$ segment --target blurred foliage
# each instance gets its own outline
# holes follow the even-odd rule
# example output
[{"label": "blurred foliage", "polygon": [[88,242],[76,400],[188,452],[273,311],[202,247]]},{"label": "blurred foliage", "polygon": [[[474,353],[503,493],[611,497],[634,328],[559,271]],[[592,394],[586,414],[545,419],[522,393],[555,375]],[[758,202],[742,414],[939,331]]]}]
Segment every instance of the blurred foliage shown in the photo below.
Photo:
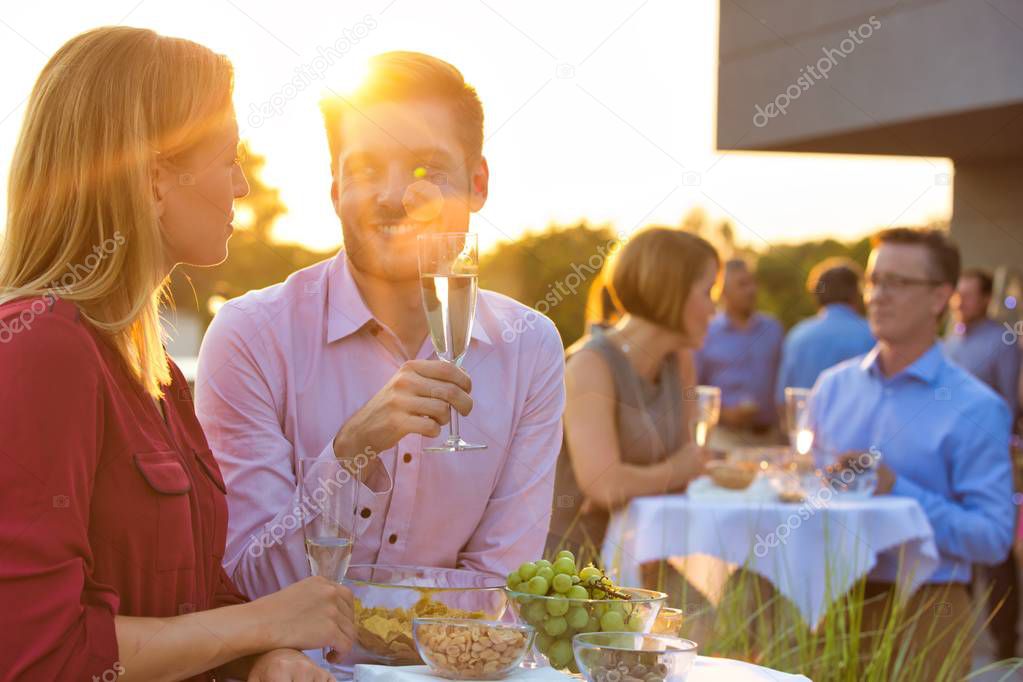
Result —
[{"label": "blurred foliage", "polygon": [[285,280],[291,273],[332,256],[334,252],[319,252],[310,250],[299,245],[278,243],[271,239],[271,230],[276,219],[287,211],[277,189],[267,186],[260,177],[266,158],[254,153],[245,144],[242,156],[242,167],[250,186],[249,195],[235,202],[236,229],[229,243],[229,258],[223,263],[213,268],[200,268],[187,266],[176,268],[171,278],[171,294],[178,308],[184,310],[197,310],[204,329],[212,318],[209,302],[219,296],[229,300],[253,289],[262,288]]},{"label": "blurred foliage", "polygon": [[[481,286],[505,294],[549,316],[555,322],[567,347],[584,333],[588,290],[620,237],[612,225],[591,225],[584,221],[574,225],[552,225],[540,232],[527,232],[514,242],[502,242],[481,256]],[[230,256],[226,262],[213,268],[177,268],[171,278],[171,292],[179,309],[197,310],[204,328],[212,317],[210,301],[230,298],[283,281],[295,271],[333,256],[333,252],[316,252],[298,245],[277,243],[271,237],[273,224],[286,210],[277,189],[267,186],[260,177],[265,158],[245,147],[242,166],[251,187],[248,196],[236,202],[236,230],[230,242]],[[869,252],[868,238],[846,244],[832,239],[790,244],[773,244],[759,251],[737,241],[735,228],[727,221],[712,222],[701,209],[693,209],[675,226],[698,234],[713,244],[723,259],[742,257],[755,266],[760,284],[759,297],[762,310],[776,316],[787,328],[816,311],[816,303],[804,285],[810,270],[817,262],[832,256],[847,256],[864,266]]]}]

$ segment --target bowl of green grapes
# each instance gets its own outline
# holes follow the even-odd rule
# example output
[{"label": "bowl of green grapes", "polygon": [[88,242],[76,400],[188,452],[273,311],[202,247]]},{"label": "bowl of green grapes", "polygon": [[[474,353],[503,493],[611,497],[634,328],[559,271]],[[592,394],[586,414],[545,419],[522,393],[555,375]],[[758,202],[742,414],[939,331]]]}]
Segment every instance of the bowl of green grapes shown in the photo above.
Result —
[{"label": "bowl of green grapes", "polygon": [[554,668],[579,673],[573,654],[572,637],[578,633],[605,632],[648,633],[667,597],[665,593],[638,588],[617,586],[598,568],[591,564],[579,570],[572,552],[561,551],[553,562],[545,560],[525,563],[507,577],[507,590],[511,607],[518,619],[533,626],[537,633],[534,642],[534,653]]}]

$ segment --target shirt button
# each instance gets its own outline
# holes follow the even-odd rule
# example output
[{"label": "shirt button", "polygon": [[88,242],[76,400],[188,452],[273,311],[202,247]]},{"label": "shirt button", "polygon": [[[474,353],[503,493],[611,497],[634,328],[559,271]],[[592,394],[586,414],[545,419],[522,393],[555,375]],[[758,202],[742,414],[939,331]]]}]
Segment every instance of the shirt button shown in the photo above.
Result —
[{"label": "shirt button", "polygon": [[403,461],[406,463],[410,463],[412,461],[412,457],[411,453],[405,453],[403,457]]},{"label": "shirt button", "polygon": [[391,534],[388,539],[389,544],[394,544],[397,542],[398,536],[395,534]]},{"label": "shirt button", "polygon": [[369,518],[371,515],[371,510],[368,508],[364,508],[361,510],[361,514],[362,518]]}]

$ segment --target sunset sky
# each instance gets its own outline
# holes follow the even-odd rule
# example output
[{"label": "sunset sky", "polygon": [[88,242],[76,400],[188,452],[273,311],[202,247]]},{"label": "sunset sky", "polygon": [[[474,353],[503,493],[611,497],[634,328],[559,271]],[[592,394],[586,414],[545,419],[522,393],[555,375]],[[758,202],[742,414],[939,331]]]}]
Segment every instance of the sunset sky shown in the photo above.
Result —
[{"label": "sunset sky", "polygon": [[[276,237],[324,249],[338,245],[341,231],[330,204],[328,156],[316,104],[327,86],[341,89],[357,75],[359,62],[372,54],[395,49],[425,51],[454,63],[479,90],[487,116],[485,152],[491,167],[491,199],[473,222],[484,247],[554,222],[610,222],[622,233],[652,222],[675,224],[691,207],[702,206],[712,218],[731,217],[739,240],[756,246],[817,236],[857,237],[878,227],[949,217],[952,187],[934,179],[953,170],[946,159],[719,153],[714,152],[717,0],[627,0],[617,3],[474,0],[426,3],[413,0],[277,2],[258,0],[97,0],[4,4],[0,10],[0,53],[5,81],[0,93],[0,181],[5,189],[9,162],[31,86],[47,58],[69,37],[95,26],[122,23],[193,39],[229,56],[237,67],[236,102],[242,137],[267,158],[263,180],[279,188],[289,211],[277,224]],[[299,90],[287,85],[298,76],[311,84]],[[280,104],[268,114],[265,102]]]}]

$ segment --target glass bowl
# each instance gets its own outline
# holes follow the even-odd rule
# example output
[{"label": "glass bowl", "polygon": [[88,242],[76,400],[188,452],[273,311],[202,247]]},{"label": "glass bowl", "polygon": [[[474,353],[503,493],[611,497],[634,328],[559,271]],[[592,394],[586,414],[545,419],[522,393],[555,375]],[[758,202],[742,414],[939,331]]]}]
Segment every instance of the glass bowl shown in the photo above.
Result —
[{"label": "glass bowl", "polygon": [[500,620],[506,611],[505,579],[501,576],[460,569],[390,565],[351,565],[342,581],[353,592],[357,633],[357,640],[352,652],[351,660],[392,665],[417,665],[423,662],[416,648],[413,630],[413,619],[417,617],[447,617],[494,621]]},{"label": "glass bowl", "polygon": [[618,590],[630,596],[630,600],[612,599],[570,599],[559,596],[541,596],[508,590],[512,610],[518,619],[535,627],[537,631],[533,653],[556,669],[578,672],[573,656],[571,642],[573,635],[586,632],[615,631],[649,632],[659,611],[667,597],[666,593],[638,588],[619,587]]},{"label": "glass bowl", "polygon": [[572,642],[575,659],[582,674],[588,682],[623,682],[628,679],[639,679],[645,682],[685,682],[697,656],[698,645],[693,641],[667,635],[601,632],[575,635]]},{"label": "glass bowl", "polygon": [[414,618],[413,631],[416,647],[422,659],[434,674],[451,680],[494,680],[503,678],[519,666],[532,644],[535,631],[532,626],[513,623],[454,618]]}]

